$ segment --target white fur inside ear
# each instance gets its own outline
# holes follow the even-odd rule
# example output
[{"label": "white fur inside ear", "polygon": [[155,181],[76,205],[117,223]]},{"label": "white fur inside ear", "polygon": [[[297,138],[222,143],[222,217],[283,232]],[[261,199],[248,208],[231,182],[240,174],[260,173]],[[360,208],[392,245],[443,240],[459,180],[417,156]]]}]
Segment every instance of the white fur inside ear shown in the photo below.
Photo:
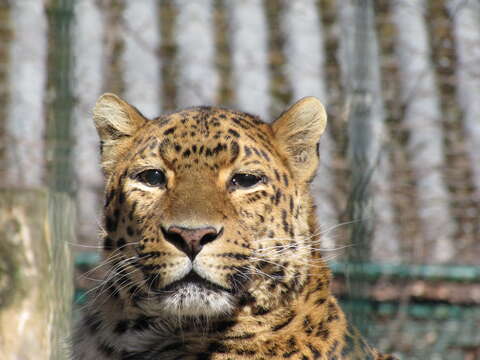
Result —
[{"label": "white fur inside ear", "polygon": [[327,116],[324,108],[320,101],[313,97],[308,97],[299,101],[292,106],[277,119],[272,125],[276,140],[280,150],[287,158],[290,165],[296,176],[300,179],[311,179],[314,173],[318,163],[317,146],[321,136],[325,129],[327,121]]},{"label": "white fur inside ear", "polygon": [[131,106],[114,94],[105,94],[100,97],[95,106],[93,112],[94,121],[100,136],[104,141],[106,137],[115,137],[132,135],[137,129],[136,123],[132,116]]},{"label": "white fur inside ear", "polygon": [[308,145],[312,143],[317,143],[325,129],[327,121],[327,116],[324,108],[320,101],[313,97],[308,97],[300,100],[288,109],[273,125],[276,136],[281,138],[284,141],[289,141],[289,146],[294,146],[298,144]]}]

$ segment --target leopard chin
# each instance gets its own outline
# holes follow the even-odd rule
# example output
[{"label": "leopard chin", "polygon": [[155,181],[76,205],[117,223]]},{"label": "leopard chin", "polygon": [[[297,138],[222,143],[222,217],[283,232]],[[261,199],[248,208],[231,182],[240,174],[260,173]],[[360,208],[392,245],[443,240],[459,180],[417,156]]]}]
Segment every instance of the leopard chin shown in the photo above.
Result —
[{"label": "leopard chin", "polygon": [[201,318],[222,317],[230,314],[236,306],[236,299],[229,290],[223,288],[202,278],[192,271],[188,275],[177,281],[157,291],[159,304],[163,314],[179,318]]},{"label": "leopard chin", "polygon": [[168,294],[162,295],[160,299],[160,306],[165,314],[179,318],[191,317],[192,318],[208,318],[212,317],[216,318],[225,316],[230,314],[235,307],[236,302],[234,297],[228,291],[217,289],[210,289],[198,283],[185,283],[187,284],[178,285],[175,290]]}]

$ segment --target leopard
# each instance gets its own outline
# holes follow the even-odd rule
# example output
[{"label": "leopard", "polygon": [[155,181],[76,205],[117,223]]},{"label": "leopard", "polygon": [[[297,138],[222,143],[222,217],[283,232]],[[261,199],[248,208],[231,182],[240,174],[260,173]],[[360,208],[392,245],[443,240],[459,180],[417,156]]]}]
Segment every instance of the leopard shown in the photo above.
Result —
[{"label": "leopard", "polygon": [[319,142],[327,122],[326,110],[316,97],[306,97],[292,105],[271,123],[245,112],[212,106],[197,106],[149,118],[117,95],[106,93],[99,98],[93,109],[93,118],[100,140],[101,165],[105,178],[105,195],[102,236],[103,264],[107,269],[98,286],[92,289],[73,336],[73,359],[78,360],[203,360],[334,359],[363,360],[367,359],[392,360],[394,356],[383,354],[370,345],[347,319],[330,287],[332,275],[321,247],[322,237],[310,188],[320,160]]}]

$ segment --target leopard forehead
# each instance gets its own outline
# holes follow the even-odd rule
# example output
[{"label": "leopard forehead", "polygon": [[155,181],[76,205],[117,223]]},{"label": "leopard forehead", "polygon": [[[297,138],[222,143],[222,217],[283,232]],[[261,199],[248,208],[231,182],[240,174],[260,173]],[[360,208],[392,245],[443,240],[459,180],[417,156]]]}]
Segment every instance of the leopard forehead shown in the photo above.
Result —
[{"label": "leopard forehead", "polygon": [[204,164],[217,170],[221,166],[234,161],[241,151],[247,156],[254,154],[268,162],[274,153],[273,136],[270,126],[254,116],[242,112],[212,107],[196,107],[165,115],[150,121],[133,137],[133,143],[129,147],[129,153],[143,159],[160,155],[166,162],[178,168],[186,167],[188,168],[194,164]]}]

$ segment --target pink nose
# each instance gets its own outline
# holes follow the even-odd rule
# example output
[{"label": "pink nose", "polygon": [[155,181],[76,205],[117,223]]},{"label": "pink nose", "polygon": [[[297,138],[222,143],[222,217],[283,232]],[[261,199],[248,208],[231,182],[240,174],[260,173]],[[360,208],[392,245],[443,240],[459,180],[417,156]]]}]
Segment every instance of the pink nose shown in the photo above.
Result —
[{"label": "pink nose", "polygon": [[218,232],[215,228],[210,226],[192,229],[173,225],[166,230],[162,229],[163,234],[166,240],[175,246],[180,250],[184,252],[193,260],[203,247],[205,245],[217,239],[222,231]]}]

